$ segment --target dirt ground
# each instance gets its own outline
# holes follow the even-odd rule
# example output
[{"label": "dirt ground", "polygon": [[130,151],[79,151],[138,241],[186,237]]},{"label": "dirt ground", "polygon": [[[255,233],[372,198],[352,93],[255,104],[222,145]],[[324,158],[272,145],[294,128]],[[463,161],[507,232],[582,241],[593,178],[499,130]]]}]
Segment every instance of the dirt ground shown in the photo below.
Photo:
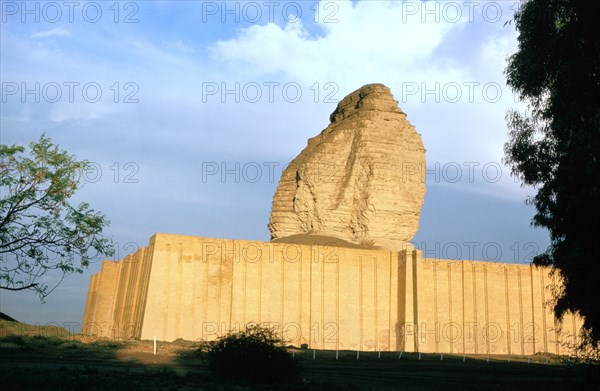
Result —
[{"label": "dirt ground", "polygon": [[562,357],[544,355],[525,357],[512,357],[510,362],[504,357],[420,355],[413,353],[403,354],[402,359],[396,352],[361,352],[358,360],[356,352],[347,351],[337,352],[291,349],[301,368],[300,377],[292,383],[263,385],[231,382],[214,376],[207,367],[205,354],[198,352],[199,343],[179,340],[171,343],[157,342],[157,355],[153,353],[153,341],[128,341],[96,340],[78,336],[58,337],[29,337],[9,336],[0,339],[0,383],[3,389],[82,389],[123,390],[150,389],[199,390],[248,390],[252,389],[279,390],[477,390],[531,390],[535,388],[550,390],[586,389],[580,386],[584,368],[566,363]]},{"label": "dirt ground", "polygon": [[236,382],[220,378],[209,370],[205,351],[201,342],[178,340],[169,343],[158,341],[154,355],[154,341],[119,341],[74,335],[59,327],[36,326],[19,323],[11,319],[0,319],[0,386],[2,390],[97,390],[108,391],[127,390],[412,390],[545,390],[600,389],[597,376],[590,376],[591,371],[585,366],[571,362],[567,358],[553,355],[515,356],[509,358],[505,356],[448,355],[388,352],[324,351],[303,350],[295,348],[288,349],[297,360],[300,370],[298,378],[283,384],[260,384]]}]

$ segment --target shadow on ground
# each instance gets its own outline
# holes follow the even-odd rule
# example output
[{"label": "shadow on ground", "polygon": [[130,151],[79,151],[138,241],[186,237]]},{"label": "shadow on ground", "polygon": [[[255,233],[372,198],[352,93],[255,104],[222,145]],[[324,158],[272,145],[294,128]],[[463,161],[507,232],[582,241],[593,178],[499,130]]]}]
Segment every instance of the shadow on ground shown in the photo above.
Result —
[{"label": "shadow on ground", "polygon": [[283,384],[255,384],[235,382],[216,377],[207,369],[205,353],[199,352],[200,343],[180,340],[171,343],[159,342],[155,356],[153,341],[119,341],[95,339],[66,335],[57,336],[37,335],[7,335],[0,337],[0,382],[3,390],[101,390],[105,391],[124,390],[255,390],[443,390],[532,390],[599,389],[597,377],[593,377],[585,366],[566,364],[561,356],[537,355],[530,357],[513,357],[509,364],[506,357],[420,355],[413,353],[400,354],[391,352],[361,352],[358,360],[356,351],[319,351],[291,349],[300,366],[300,376],[297,380]]}]

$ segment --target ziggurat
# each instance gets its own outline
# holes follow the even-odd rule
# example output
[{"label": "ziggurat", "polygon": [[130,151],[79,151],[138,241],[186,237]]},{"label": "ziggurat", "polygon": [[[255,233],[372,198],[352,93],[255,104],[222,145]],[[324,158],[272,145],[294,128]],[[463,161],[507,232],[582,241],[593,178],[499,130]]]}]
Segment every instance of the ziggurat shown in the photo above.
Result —
[{"label": "ziggurat", "polygon": [[576,334],[583,323],[579,317],[568,314],[563,320],[560,334],[551,309],[544,303],[551,297],[547,286],[553,282],[548,269],[525,265],[470,261],[439,260],[423,258],[418,250],[391,251],[219,239],[174,235],[155,234],[146,247],[118,262],[105,261],[101,271],[91,278],[84,320],[84,333],[113,338],[157,339],[171,341],[180,338],[188,340],[211,340],[250,323],[265,323],[277,328],[292,345],[308,344],[310,348],[322,349],[528,355],[540,352],[569,353],[565,343],[576,342]]},{"label": "ziggurat", "polygon": [[[551,309],[551,288],[561,284],[553,279],[550,269],[521,264],[424,258],[409,242],[416,231],[425,190],[423,178],[412,168],[424,165],[424,150],[420,137],[384,85],[366,85],[342,100],[330,118],[332,122],[285,170],[274,200],[270,223],[272,242],[218,239],[166,234],[154,234],[147,246],[117,262],[104,261],[101,271],[91,277],[82,333],[112,338],[212,340],[254,322],[276,328],[288,343],[295,346],[306,344],[312,349],[526,355],[544,352],[567,355],[576,343],[583,319],[568,313],[559,325]],[[323,162],[337,168],[326,180],[309,175],[309,168]]]}]

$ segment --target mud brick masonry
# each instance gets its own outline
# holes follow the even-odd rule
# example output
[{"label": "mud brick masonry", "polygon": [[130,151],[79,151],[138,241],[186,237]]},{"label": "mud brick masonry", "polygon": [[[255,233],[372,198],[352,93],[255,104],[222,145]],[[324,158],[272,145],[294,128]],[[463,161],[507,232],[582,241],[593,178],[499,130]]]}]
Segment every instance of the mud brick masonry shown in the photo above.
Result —
[{"label": "mud brick masonry", "polygon": [[548,287],[552,282],[549,269],[527,265],[431,259],[423,258],[418,250],[391,251],[358,249],[344,247],[217,239],[175,235],[155,234],[146,247],[118,262],[105,261],[101,272],[92,275],[84,319],[83,333],[113,338],[157,339],[171,341],[180,338],[188,340],[211,340],[250,323],[266,323],[278,328],[290,343],[296,346],[306,343],[313,349],[336,349],[491,354],[533,354],[537,352],[568,353],[565,342],[573,342],[582,322],[578,316],[568,315],[562,321],[562,332],[558,334],[556,321],[546,301],[551,297]]}]

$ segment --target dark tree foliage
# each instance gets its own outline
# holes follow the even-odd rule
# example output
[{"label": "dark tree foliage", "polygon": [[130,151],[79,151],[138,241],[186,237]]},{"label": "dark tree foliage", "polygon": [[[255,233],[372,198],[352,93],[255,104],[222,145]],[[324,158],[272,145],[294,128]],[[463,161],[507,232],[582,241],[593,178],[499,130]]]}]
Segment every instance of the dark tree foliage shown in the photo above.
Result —
[{"label": "dark tree foliage", "polygon": [[0,145],[0,289],[15,291],[34,290],[42,300],[61,282],[65,275],[76,272],[81,273],[90,262],[104,255],[113,255],[112,241],[102,236],[103,229],[109,222],[104,215],[91,209],[86,202],[73,207],[68,201],[79,189],[81,173],[89,167],[88,161],[79,161],[53,144],[50,139],[42,135],[38,142],[32,142],[28,154],[23,146]]},{"label": "dark tree foliage", "polygon": [[248,326],[245,330],[222,337],[211,345],[208,351],[209,365],[213,371],[225,378],[258,382],[269,382],[291,380],[297,375],[297,366],[296,361],[283,345],[283,341],[274,330],[257,325]]},{"label": "dark tree foliage", "polygon": [[565,288],[555,290],[555,312],[559,318],[567,311],[578,312],[585,317],[584,326],[595,345],[600,341],[600,234],[597,226],[600,222],[600,2],[596,0],[525,0],[515,15],[514,21],[518,34],[518,51],[510,56],[506,72],[508,85],[529,105],[526,113],[508,111],[509,139],[505,146],[505,161],[524,184],[533,186],[538,193],[526,201],[537,208],[531,225],[549,229],[551,244],[546,252],[535,257],[534,264],[552,266]]}]

